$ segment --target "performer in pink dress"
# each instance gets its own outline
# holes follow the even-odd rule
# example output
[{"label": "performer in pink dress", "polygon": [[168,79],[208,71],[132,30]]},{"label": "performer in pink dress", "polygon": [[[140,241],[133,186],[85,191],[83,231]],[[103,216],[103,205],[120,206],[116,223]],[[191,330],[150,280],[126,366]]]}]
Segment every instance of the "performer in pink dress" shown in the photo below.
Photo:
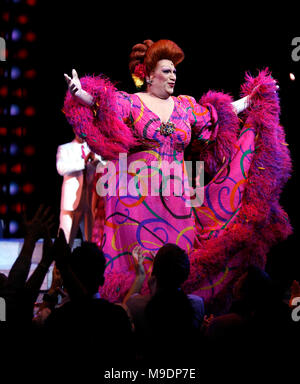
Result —
[{"label": "performer in pink dress", "polygon": [[[147,40],[142,44],[136,44],[131,52],[129,68],[137,86],[143,85],[145,90],[134,94],[118,91],[111,81],[103,76],[86,76],[79,80],[76,71],[72,71],[72,78],[64,75],[70,87],[65,99],[64,110],[66,117],[78,136],[85,139],[91,150],[108,160],[107,169],[99,169],[97,185],[99,197],[99,206],[103,205],[103,210],[98,210],[99,220],[94,229],[94,239],[102,248],[107,259],[106,280],[101,292],[104,297],[114,301],[121,301],[135,278],[132,249],[139,244],[147,255],[144,260],[147,273],[151,273],[153,254],[165,243],[175,243],[188,252],[191,263],[191,274],[184,287],[188,293],[197,293],[207,301],[227,295],[235,280],[250,263],[264,267],[268,250],[276,242],[287,237],[292,232],[287,216],[278,203],[280,191],[290,173],[290,159],[282,128],[279,123],[279,102],[276,83],[266,69],[255,78],[247,75],[246,82],[242,88],[242,99],[234,102],[230,96],[223,93],[210,91],[197,102],[193,97],[182,95],[177,97],[173,96],[176,79],[176,67],[184,58],[183,52],[174,42],[167,40],[152,41]],[[197,188],[187,187],[192,174],[187,171],[187,161],[204,161],[205,170],[213,177],[203,189],[196,183]],[[236,115],[244,110],[241,121]],[[148,292],[146,281],[142,292]]]}]

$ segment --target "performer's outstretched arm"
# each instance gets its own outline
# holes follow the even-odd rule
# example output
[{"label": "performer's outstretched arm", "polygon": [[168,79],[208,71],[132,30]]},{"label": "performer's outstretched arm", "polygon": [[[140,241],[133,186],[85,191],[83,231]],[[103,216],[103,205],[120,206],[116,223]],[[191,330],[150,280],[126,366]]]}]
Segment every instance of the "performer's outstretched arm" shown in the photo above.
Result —
[{"label": "performer's outstretched arm", "polygon": [[[71,78],[66,74],[64,74],[66,80],[70,91],[72,95],[76,96],[81,103],[86,105],[91,106],[94,104],[94,100],[92,96],[87,92],[82,89],[80,81],[78,77],[78,75],[75,69],[73,69],[72,72],[72,78]],[[247,108],[249,107],[250,103],[250,98],[251,94],[242,98],[231,103],[233,107],[236,114],[238,114],[242,112]],[[252,91],[254,92],[256,88]]]},{"label": "performer's outstretched arm", "polygon": [[92,96],[87,92],[82,89],[81,83],[77,73],[75,69],[72,69],[72,78],[71,78],[66,74],[64,74],[64,76],[68,85],[68,87],[72,95],[77,97],[79,101],[83,104],[88,106],[92,106],[94,104],[94,100]]},{"label": "performer's outstretched arm", "polygon": [[[255,87],[254,88],[250,94],[238,100],[231,103],[233,107],[236,114],[238,114],[242,112],[251,105],[251,98],[259,87],[259,85]],[[277,91],[279,87],[278,85],[277,85],[276,86]],[[274,83],[276,83],[276,80],[274,80]]]},{"label": "performer's outstretched arm", "polygon": [[242,112],[247,108],[249,107],[250,103],[250,97],[249,95],[231,103],[236,114],[238,114]]},{"label": "performer's outstretched arm", "polygon": [[65,78],[68,84],[68,91],[65,97],[63,111],[67,120],[73,128],[75,133],[86,142],[92,151],[107,160],[118,158],[119,153],[127,152],[134,147],[141,145],[140,141],[134,132],[130,123],[132,106],[132,101],[130,95],[117,89],[109,79],[101,74],[98,76],[86,76],[79,79],[76,71],[72,70],[72,78],[65,74]]},{"label": "performer's outstretched arm", "polygon": [[[72,72],[72,78],[65,74],[64,75],[70,91],[73,96],[76,96],[81,103],[88,106],[92,106],[94,103],[93,97],[87,92],[83,90],[77,73],[75,69],[73,69]],[[248,107],[249,103],[249,96],[247,96],[243,98],[233,102],[232,103],[234,109],[237,114],[241,112]]]}]

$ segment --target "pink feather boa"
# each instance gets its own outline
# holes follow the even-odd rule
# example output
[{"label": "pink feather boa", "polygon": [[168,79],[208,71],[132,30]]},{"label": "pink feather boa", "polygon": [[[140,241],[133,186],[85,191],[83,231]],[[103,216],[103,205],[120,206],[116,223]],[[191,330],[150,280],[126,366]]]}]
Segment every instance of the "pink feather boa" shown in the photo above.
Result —
[{"label": "pink feather boa", "polygon": [[[236,279],[244,272],[248,265],[256,265],[264,269],[266,262],[266,257],[271,247],[278,242],[286,239],[293,231],[287,215],[279,204],[280,193],[291,172],[291,161],[289,151],[285,141],[285,133],[279,122],[280,106],[275,84],[268,70],[263,70],[255,79],[246,74],[246,83],[242,86],[241,97],[248,95],[257,87],[251,99],[251,107],[244,112],[244,118],[251,122],[256,129],[256,149],[248,175],[248,182],[244,192],[241,209],[224,232],[217,237],[207,240],[201,248],[195,249],[191,256],[191,275],[184,285],[185,291],[197,293],[205,298],[207,303],[218,302],[226,303]],[[219,135],[216,146],[226,157],[226,147],[232,148],[236,139],[236,124],[234,128],[235,134],[229,134],[230,124],[230,119],[228,124],[220,124],[225,135]],[[218,153],[217,151],[204,155],[213,170],[219,163],[220,156],[214,161],[213,156]],[[209,92],[209,102],[214,105],[220,117],[219,103],[212,101],[213,97],[225,99],[217,93]],[[211,285],[218,280],[223,279],[222,283],[210,290],[201,290],[205,286]]]},{"label": "pink feather boa", "polygon": [[230,96],[220,92],[209,91],[208,93],[202,96],[199,102],[202,105],[212,105],[214,106],[218,116],[218,133],[214,142],[208,146],[199,145],[196,140],[193,143],[192,151],[205,163],[205,168],[209,174],[216,174],[223,164],[231,159],[233,154],[235,151],[235,143],[237,139],[237,135],[239,128],[239,121],[236,114],[234,112],[231,103],[233,101]]},{"label": "pink feather boa", "polygon": [[116,159],[120,153],[128,152],[132,148],[139,144],[139,140],[132,134],[132,129],[119,118],[116,112],[116,88],[109,80],[102,76],[87,76],[80,79],[83,89],[93,96],[95,102],[98,106],[97,118],[96,119],[91,108],[80,104],[74,96],[68,91],[65,98],[63,111],[68,121],[73,128],[77,135],[86,140],[91,150],[100,155],[106,160]]}]

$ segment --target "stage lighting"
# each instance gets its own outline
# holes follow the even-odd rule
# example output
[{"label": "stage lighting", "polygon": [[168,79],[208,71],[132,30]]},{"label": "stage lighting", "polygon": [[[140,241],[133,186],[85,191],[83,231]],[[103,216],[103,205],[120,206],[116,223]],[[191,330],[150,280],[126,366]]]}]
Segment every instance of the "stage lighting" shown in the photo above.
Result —
[{"label": "stage lighting", "polygon": [[11,33],[11,37],[13,41],[18,41],[20,40],[22,36],[22,32],[18,29],[17,28],[13,29]]},{"label": "stage lighting", "polygon": [[37,76],[36,70],[32,69],[28,70],[24,72],[24,77],[28,79],[32,79]]},{"label": "stage lighting", "polygon": [[17,221],[13,220],[12,219],[9,223],[9,233],[12,235],[16,233],[19,229],[19,223]]},{"label": "stage lighting", "polygon": [[27,94],[27,89],[23,88],[25,89],[22,88],[18,88],[12,91],[12,95],[18,97],[18,98],[22,98],[26,97],[28,93]]},{"label": "stage lighting", "polygon": [[19,15],[17,18],[17,22],[24,25],[24,24],[28,23],[29,19],[28,16],[23,14],[24,15]]},{"label": "stage lighting", "polygon": [[18,105],[14,104],[13,103],[10,107],[10,115],[12,116],[16,116],[20,114],[20,107]]},{"label": "stage lighting", "polygon": [[4,175],[7,174],[7,164],[3,163],[5,164],[0,164],[0,174]]},{"label": "stage lighting", "polygon": [[0,89],[0,96],[5,97],[7,97],[8,93],[8,87],[6,86],[2,86]]},{"label": "stage lighting", "polygon": [[21,174],[24,170],[25,172],[25,166],[23,166],[19,163],[14,165],[11,168],[11,172],[17,174]]},{"label": "stage lighting", "polygon": [[289,74],[290,80],[294,81],[295,79],[295,75],[292,73]]},{"label": "stage lighting", "polygon": [[19,152],[19,146],[15,143],[11,143],[10,145],[9,152],[11,156],[14,156],[18,154]]},{"label": "stage lighting", "polygon": [[29,53],[27,49],[23,48],[19,50],[15,55],[16,58],[23,60],[23,59],[27,59],[29,55]]},{"label": "stage lighting", "polygon": [[25,108],[24,113],[27,116],[31,117],[35,115],[36,113],[36,111],[34,107],[33,106],[29,106]]},{"label": "stage lighting", "polygon": [[19,185],[15,182],[11,182],[9,185],[9,194],[13,196],[17,194],[19,191]]},{"label": "stage lighting", "polygon": [[34,32],[28,31],[30,32],[27,32],[24,38],[24,40],[28,42],[32,42],[36,40],[36,34]]},{"label": "stage lighting", "polygon": [[25,211],[25,204],[23,204],[19,202],[17,203],[12,205],[11,208],[13,211],[19,214]]},{"label": "stage lighting", "polygon": [[29,183],[25,183],[27,184],[24,184],[22,189],[25,194],[31,194],[34,190],[35,189],[33,184]]},{"label": "stage lighting", "polygon": [[0,11],[0,21],[5,24],[3,37],[9,50],[5,57],[9,58],[8,65],[0,68],[0,77],[3,81],[0,85],[0,115],[4,115],[5,120],[0,127],[0,153],[1,157],[0,168],[0,192],[4,198],[0,206],[0,220],[4,222],[5,236],[10,237],[22,236],[18,216],[23,210],[24,204],[33,198],[32,194],[36,189],[29,176],[32,171],[32,158],[36,152],[35,144],[29,144],[26,136],[35,129],[37,110],[35,88],[37,73],[35,54],[36,43],[38,36],[35,29],[35,24],[31,22],[37,18],[33,8],[37,5],[37,0],[6,0],[7,8]]},{"label": "stage lighting", "polygon": [[28,156],[32,156],[34,155],[36,151],[34,146],[30,145],[26,145],[28,146],[25,146],[23,150],[25,155]]},{"label": "stage lighting", "polygon": [[23,127],[15,127],[17,128],[12,128],[11,133],[12,131],[12,134],[19,137],[26,136],[27,132],[27,128]]},{"label": "stage lighting", "polygon": [[19,67],[15,66],[14,65],[11,69],[11,79],[15,80],[19,78],[20,78],[21,74],[21,71]]},{"label": "stage lighting", "polygon": [[7,205],[3,204],[1,204],[0,207],[0,214],[3,215],[7,213],[8,209]]},{"label": "stage lighting", "polygon": [[0,127],[0,136],[7,136],[7,128],[5,127]]},{"label": "stage lighting", "polygon": [[2,14],[2,18],[5,22],[9,22],[10,17],[10,13],[8,12],[3,12]]}]

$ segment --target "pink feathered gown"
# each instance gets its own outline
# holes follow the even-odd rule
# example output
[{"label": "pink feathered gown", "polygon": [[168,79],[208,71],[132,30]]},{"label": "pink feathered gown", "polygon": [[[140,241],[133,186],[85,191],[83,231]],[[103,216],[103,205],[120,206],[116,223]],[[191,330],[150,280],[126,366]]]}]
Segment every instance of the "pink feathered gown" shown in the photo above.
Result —
[{"label": "pink feathered gown", "polygon": [[[184,286],[186,292],[199,294],[207,301],[220,300],[227,301],[234,281],[250,263],[264,268],[268,251],[273,244],[286,238],[291,232],[288,217],[279,204],[280,191],[290,174],[291,164],[283,130],[279,122],[279,102],[274,82],[267,71],[262,71],[257,78],[247,77],[240,95],[250,94],[253,88],[259,85],[250,107],[239,120],[231,107],[232,97],[222,93],[209,91],[198,103],[190,96],[173,97],[174,107],[168,121],[170,132],[166,132],[159,117],[148,108],[137,95],[118,91],[107,78],[87,76],[81,80],[83,88],[94,96],[99,106],[96,116],[91,109],[81,105],[68,92],[65,100],[64,113],[78,135],[84,138],[92,150],[110,162],[104,173],[97,173],[97,191],[106,196],[99,196],[97,216],[94,231],[94,239],[102,248],[107,259],[106,278],[100,294],[112,301],[121,301],[134,279],[134,261],[130,252],[137,245],[141,245],[146,253],[145,266],[148,276],[151,272],[152,258],[150,251],[156,252],[164,243],[175,243],[187,251],[191,262],[191,274]],[[184,160],[190,160],[195,167],[197,161],[204,161],[204,169],[212,177],[203,190],[203,204],[193,207],[189,202],[187,176]],[[147,292],[147,280],[142,291]]]}]

